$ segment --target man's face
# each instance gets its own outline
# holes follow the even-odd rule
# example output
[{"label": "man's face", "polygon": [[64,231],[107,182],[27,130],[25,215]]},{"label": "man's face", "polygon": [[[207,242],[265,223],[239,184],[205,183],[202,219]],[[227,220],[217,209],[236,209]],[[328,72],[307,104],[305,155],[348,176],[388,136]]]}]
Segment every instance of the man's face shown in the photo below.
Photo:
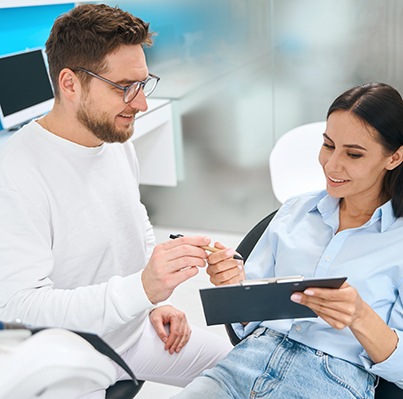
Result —
[{"label": "man's face", "polygon": [[[79,106],[77,110],[77,118],[80,123],[93,134],[96,138],[102,142],[125,142],[132,136],[134,129],[134,120],[135,116],[139,111],[143,112],[147,110],[147,106],[146,99],[141,89],[137,95],[132,101],[126,104],[123,100],[124,92],[105,82],[96,78],[91,78],[88,88],[84,88]],[[140,45],[132,45],[128,46],[121,46],[117,50],[106,57],[108,69],[102,76],[122,86],[128,86],[134,82],[146,79],[148,75],[148,70],[143,49]]]}]

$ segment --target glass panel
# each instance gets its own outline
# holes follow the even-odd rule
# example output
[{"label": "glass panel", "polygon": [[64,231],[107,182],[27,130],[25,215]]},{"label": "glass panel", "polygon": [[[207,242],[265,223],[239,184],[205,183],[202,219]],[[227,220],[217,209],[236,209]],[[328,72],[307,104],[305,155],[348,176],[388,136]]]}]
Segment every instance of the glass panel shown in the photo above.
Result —
[{"label": "glass panel", "polygon": [[396,42],[395,32],[398,26],[393,19],[397,5],[401,12],[402,4],[397,1],[361,0],[279,0],[274,2],[273,13],[274,75],[276,138],[291,128],[301,124],[325,119],[328,106],[336,96],[354,85],[371,81],[382,81],[390,83],[394,80],[391,74]]},{"label": "glass panel", "polygon": [[269,153],[276,139],[293,127],[310,122],[324,120],[328,106],[337,95],[354,85],[370,81],[385,81],[402,91],[403,50],[399,40],[402,36],[403,2],[396,0],[222,0],[171,0],[139,0],[135,1],[120,1],[120,6],[151,22],[151,28],[159,32],[155,46],[147,51],[150,70],[162,78],[154,97],[171,98],[175,111],[176,133],[183,142],[183,179],[176,188],[142,187],[142,197],[149,210],[152,223],[161,225],[246,232],[259,220],[279,205],[271,193],[268,163]]}]

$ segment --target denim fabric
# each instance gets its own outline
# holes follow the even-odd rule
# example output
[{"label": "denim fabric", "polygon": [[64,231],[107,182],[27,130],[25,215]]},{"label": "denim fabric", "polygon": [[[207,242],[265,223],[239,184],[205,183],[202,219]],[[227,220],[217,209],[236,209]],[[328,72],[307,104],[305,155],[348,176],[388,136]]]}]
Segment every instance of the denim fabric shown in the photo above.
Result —
[{"label": "denim fabric", "polygon": [[213,368],[205,371],[190,384],[180,393],[173,397],[176,399],[246,399],[250,398],[293,399],[373,399],[377,378],[361,367],[318,351],[292,340],[284,335],[264,327],[260,327],[250,336],[235,347],[226,358],[221,361]]}]

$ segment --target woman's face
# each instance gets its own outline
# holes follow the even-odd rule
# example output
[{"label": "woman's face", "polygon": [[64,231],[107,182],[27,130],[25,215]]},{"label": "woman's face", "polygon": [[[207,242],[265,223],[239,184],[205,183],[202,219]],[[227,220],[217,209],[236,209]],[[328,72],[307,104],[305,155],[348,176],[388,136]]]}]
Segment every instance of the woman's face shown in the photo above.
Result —
[{"label": "woman's face", "polygon": [[333,197],[346,199],[350,198],[379,201],[384,177],[387,171],[394,168],[393,163],[393,154],[388,155],[382,145],[376,139],[379,133],[348,111],[335,111],[328,117],[326,131],[323,135],[324,142],[319,155],[319,160],[325,174],[328,193]]}]

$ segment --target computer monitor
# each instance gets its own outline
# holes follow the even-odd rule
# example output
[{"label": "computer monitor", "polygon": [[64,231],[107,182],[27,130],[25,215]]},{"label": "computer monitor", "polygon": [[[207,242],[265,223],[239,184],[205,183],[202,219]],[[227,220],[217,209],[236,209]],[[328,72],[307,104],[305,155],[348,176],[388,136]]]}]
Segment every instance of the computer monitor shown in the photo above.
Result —
[{"label": "computer monitor", "polygon": [[44,55],[41,49],[36,49],[0,57],[0,123],[5,130],[22,124],[48,112],[52,108],[54,95],[45,60]]}]

